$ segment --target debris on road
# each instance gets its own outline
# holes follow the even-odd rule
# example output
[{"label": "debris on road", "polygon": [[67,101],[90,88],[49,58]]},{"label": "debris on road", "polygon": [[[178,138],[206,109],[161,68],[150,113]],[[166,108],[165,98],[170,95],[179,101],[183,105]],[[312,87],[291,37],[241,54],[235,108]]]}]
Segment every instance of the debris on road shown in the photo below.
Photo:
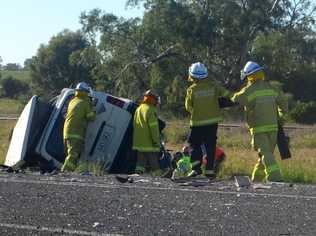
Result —
[{"label": "debris on road", "polygon": [[100,223],[98,222],[94,222],[93,226],[92,227],[94,228],[100,225]]},{"label": "debris on road", "polygon": [[251,182],[248,176],[234,176],[235,181],[235,185],[239,188],[244,188],[242,187],[249,188],[251,186]]},{"label": "debris on road", "polygon": [[260,183],[255,183],[257,184],[253,184],[253,189],[256,189],[254,190],[259,189],[271,189],[271,185],[268,185]]}]

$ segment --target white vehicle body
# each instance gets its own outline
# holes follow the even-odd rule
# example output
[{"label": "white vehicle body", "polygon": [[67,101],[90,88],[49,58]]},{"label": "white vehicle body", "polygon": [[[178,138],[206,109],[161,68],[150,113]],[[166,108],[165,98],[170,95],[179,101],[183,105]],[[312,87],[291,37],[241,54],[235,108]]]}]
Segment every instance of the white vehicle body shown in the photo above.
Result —
[{"label": "white vehicle body", "polygon": [[5,164],[6,165],[14,168],[18,168],[24,165],[24,163],[33,164],[38,164],[38,157],[34,151],[37,144],[41,136],[46,123],[50,115],[51,109],[51,104],[41,101],[37,95],[32,97],[24,108],[13,130],[11,140],[6,157]]},{"label": "white vehicle body", "polygon": [[33,96],[24,108],[17,122],[13,131],[11,140],[6,157],[5,163],[3,163],[7,166],[13,167],[17,165],[23,164],[25,158],[30,134],[32,118],[34,113],[35,108],[37,99],[37,96]]},{"label": "white vehicle body", "polygon": [[[102,92],[94,92],[93,97],[97,100],[96,109],[97,115],[95,121],[89,123],[86,132],[85,144],[81,158],[85,160],[99,162],[103,163],[105,170],[111,170],[113,163],[117,157],[120,148],[124,147],[123,139],[132,121],[132,115],[131,106],[135,106],[130,100],[117,98]],[[63,142],[63,125],[69,102],[74,95],[75,91],[74,89],[64,89],[55,104],[51,115],[36,149],[37,153],[39,154],[48,161],[52,161],[57,168],[61,167],[65,158]]]}]

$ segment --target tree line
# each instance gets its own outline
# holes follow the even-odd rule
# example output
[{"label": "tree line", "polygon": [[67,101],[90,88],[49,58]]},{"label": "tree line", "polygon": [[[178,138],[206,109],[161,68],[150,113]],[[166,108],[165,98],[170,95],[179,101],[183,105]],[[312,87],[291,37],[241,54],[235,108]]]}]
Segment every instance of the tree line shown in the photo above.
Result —
[{"label": "tree line", "polygon": [[31,60],[29,66],[31,72],[33,92],[46,95],[56,93],[62,89],[83,80],[115,95],[136,99],[148,88],[156,90],[162,97],[163,109],[179,116],[184,115],[183,103],[186,89],[188,68],[191,63],[198,61],[202,62],[208,66],[210,78],[219,81],[232,91],[240,87],[240,71],[247,60],[253,60],[264,66],[268,79],[282,88],[288,95],[292,112],[290,117],[298,122],[316,123],[316,67],[315,6],[311,0],[191,0],[129,0],[125,3],[129,8],[144,6],[144,14],[142,18],[124,18],[96,9],[83,12],[80,17],[81,29],[76,32],[66,30],[52,37],[48,44],[40,46],[37,53]]}]

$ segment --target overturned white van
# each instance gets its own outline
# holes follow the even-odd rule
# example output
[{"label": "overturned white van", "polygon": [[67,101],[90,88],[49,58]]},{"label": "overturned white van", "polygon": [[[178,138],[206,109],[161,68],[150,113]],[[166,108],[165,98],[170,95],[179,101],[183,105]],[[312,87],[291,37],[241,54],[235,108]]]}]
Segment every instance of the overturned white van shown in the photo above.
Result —
[{"label": "overturned white van", "polygon": [[26,163],[31,164],[36,164],[38,157],[34,151],[40,137],[49,117],[52,107],[48,104],[41,101],[38,96],[33,96],[24,108],[12,132],[11,141],[7,152],[6,159],[4,164],[17,169],[22,166]]},{"label": "overturned white van", "polygon": [[[97,101],[96,106],[97,116],[95,121],[88,124],[85,141],[85,146],[81,158],[88,161],[102,163],[106,171],[113,173],[125,173],[133,171],[136,160],[136,156],[132,149],[132,117],[137,105],[130,100],[120,98],[101,92],[94,92],[93,96]],[[48,121],[46,121],[45,127],[40,130],[41,134],[36,143],[36,154],[47,161],[49,169],[60,168],[65,160],[65,156],[63,140],[63,126],[69,102],[75,94],[75,89],[63,89],[60,95],[56,98],[51,110]],[[7,155],[6,163],[9,164],[12,162],[11,157]],[[28,126],[25,127],[26,137],[30,135]],[[25,116],[24,114],[23,119],[28,119],[32,122],[32,116]],[[18,143],[13,144],[12,140],[10,145],[18,145]]]}]

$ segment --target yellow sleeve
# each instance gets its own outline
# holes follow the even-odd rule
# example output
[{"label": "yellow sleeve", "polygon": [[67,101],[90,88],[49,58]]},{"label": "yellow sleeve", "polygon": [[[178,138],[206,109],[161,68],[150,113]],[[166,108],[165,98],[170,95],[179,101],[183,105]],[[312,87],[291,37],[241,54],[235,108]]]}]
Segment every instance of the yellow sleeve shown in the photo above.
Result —
[{"label": "yellow sleeve", "polygon": [[240,104],[241,105],[246,105],[247,103],[247,101],[246,88],[244,88],[238,92],[234,94],[233,95],[231,98],[232,101]]},{"label": "yellow sleeve", "polygon": [[189,88],[188,87],[187,92],[185,100],[185,109],[190,113],[192,113],[193,109],[192,94],[192,90],[193,89]]},{"label": "yellow sleeve", "polygon": [[158,119],[155,111],[150,111],[149,113],[148,111],[148,116],[147,120],[148,124],[152,139],[154,145],[159,147],[160,145],[160,137],[159,128]]}]

